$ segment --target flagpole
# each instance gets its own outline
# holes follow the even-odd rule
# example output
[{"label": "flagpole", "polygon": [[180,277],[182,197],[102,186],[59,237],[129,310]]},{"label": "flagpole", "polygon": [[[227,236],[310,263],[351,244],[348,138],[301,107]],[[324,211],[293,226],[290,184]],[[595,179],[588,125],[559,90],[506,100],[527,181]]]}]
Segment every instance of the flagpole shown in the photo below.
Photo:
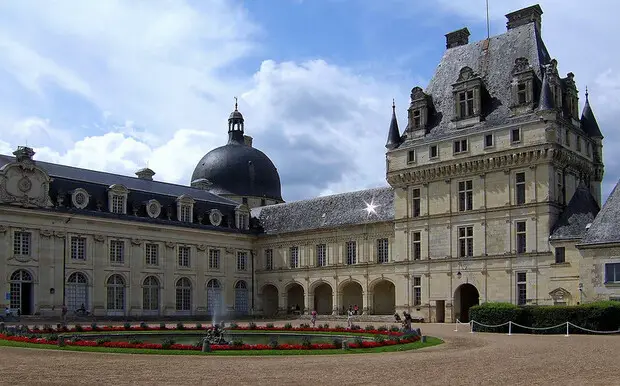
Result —
[{"label": "flagpole", "polygon": [[487,30],[487,39],[490,39],[490,29],[489,12],[489,0],[486,0],[486,12]]}]

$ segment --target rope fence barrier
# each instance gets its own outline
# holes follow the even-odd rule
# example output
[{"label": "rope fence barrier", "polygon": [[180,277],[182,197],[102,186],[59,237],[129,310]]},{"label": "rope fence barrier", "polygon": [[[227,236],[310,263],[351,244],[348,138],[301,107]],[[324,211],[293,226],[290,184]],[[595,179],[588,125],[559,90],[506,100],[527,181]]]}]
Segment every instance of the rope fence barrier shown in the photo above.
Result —
[{"label": "rope fence barrier", "polygon": [[512,328],[513,326],[534,331],[539,331],[555,329],[566,326],[566,333],[564,336],[568,337],[570,334],[570,328],[571,326],[577,329],[591,333],[598,334],[620,334],[620,329],[613,331],[600,331],[588,329],[574,324],[570,322],[565,322],[554,326],[544,327],[540,327],[524,326],[511,321],[496,325],[487,325],[473,320],[469,322],[462,322],[457,319],[455,325],[455,332],[459,332],[459,325],[469,325],[469,333],[474,333],[475,327],[476,325],[481,327],[490,328],[498,328],[508,325],[508,335],[512,335]]}]

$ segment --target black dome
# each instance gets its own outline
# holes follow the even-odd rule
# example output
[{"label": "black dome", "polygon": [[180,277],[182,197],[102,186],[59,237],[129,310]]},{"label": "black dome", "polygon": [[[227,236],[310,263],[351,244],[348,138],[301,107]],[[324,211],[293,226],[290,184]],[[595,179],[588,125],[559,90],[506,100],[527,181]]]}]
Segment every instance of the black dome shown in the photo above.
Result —
[{"label": "black dome", "polygon": [[224,146],[219,147],[209,152],[200,160],[193,173],[191,180],[207,179],[212,185],[211,190],[215,193],[229,193],[240,196],[249,196],[262,197],[282,201],[280,180],[278,172],[271,160],[261,151],[245,144],[233,141]]}]

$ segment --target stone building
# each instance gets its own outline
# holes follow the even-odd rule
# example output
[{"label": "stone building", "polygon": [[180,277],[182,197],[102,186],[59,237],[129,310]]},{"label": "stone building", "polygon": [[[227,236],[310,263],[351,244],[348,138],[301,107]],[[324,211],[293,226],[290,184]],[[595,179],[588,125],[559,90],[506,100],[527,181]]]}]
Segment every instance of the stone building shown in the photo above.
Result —
[{"label": "stone building", "polygon": [[490,300],[520,304],[574,304],[602,299],[620,299],[620,235],[615,229],[620,190],[616,188],[601,210],[602,136],[587,97],[581,116],[574,74],[561,77],[541,38],[541,8],[537,5],[508,14],[507,32],[472,44],[466,27],[446,35],[446,50],[427,88],[413,87],[405,130],[400,131],[394,104],[386,148],[386,179],[390,186],[284,203],[277,168],[245,135],[244,120],[236,105],[228,120],[228,143],[208,153],[199,162],[191,178],[191,187],[153,181],[154,171],[144,168],[131,177],[35,161],[33,149],[21,146],[12,156],[0,156],[0,283],[7,305],[24,313],[56,313],[64,302],[73,310],[83,306],[100,316],[219,315],[317,310],[320,314],[338,314],[356,305],[360,313],[389,314],[406,310],[433,323],[468,319],[469,306]]}]

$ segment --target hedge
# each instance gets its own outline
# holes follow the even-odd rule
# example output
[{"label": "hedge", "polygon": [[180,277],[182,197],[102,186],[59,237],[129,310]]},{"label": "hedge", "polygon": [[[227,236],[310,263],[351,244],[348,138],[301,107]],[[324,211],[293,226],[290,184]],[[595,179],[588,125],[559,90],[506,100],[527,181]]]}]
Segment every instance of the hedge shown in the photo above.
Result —
[{"label": "hedge", "polygon": [[[518,306],[508,303],[485,303],[471,308],[469,312],[470,320],[487,325],[498,325],[510,321],[524,326],[541,328],[564,324],[558,328],[543,330],[535,330],[512,326],[512,333],[559,334],[566,333],[566,321],[577,326],[596,331],[615,331],[620,329],[620,302],[608,301],[572,306]],[[474,331],[483,332],[508,332],[508,325],[494,328],[488,328],[475,324]],[[587,334],[587,332],[571,326],[570,334]]]}]

